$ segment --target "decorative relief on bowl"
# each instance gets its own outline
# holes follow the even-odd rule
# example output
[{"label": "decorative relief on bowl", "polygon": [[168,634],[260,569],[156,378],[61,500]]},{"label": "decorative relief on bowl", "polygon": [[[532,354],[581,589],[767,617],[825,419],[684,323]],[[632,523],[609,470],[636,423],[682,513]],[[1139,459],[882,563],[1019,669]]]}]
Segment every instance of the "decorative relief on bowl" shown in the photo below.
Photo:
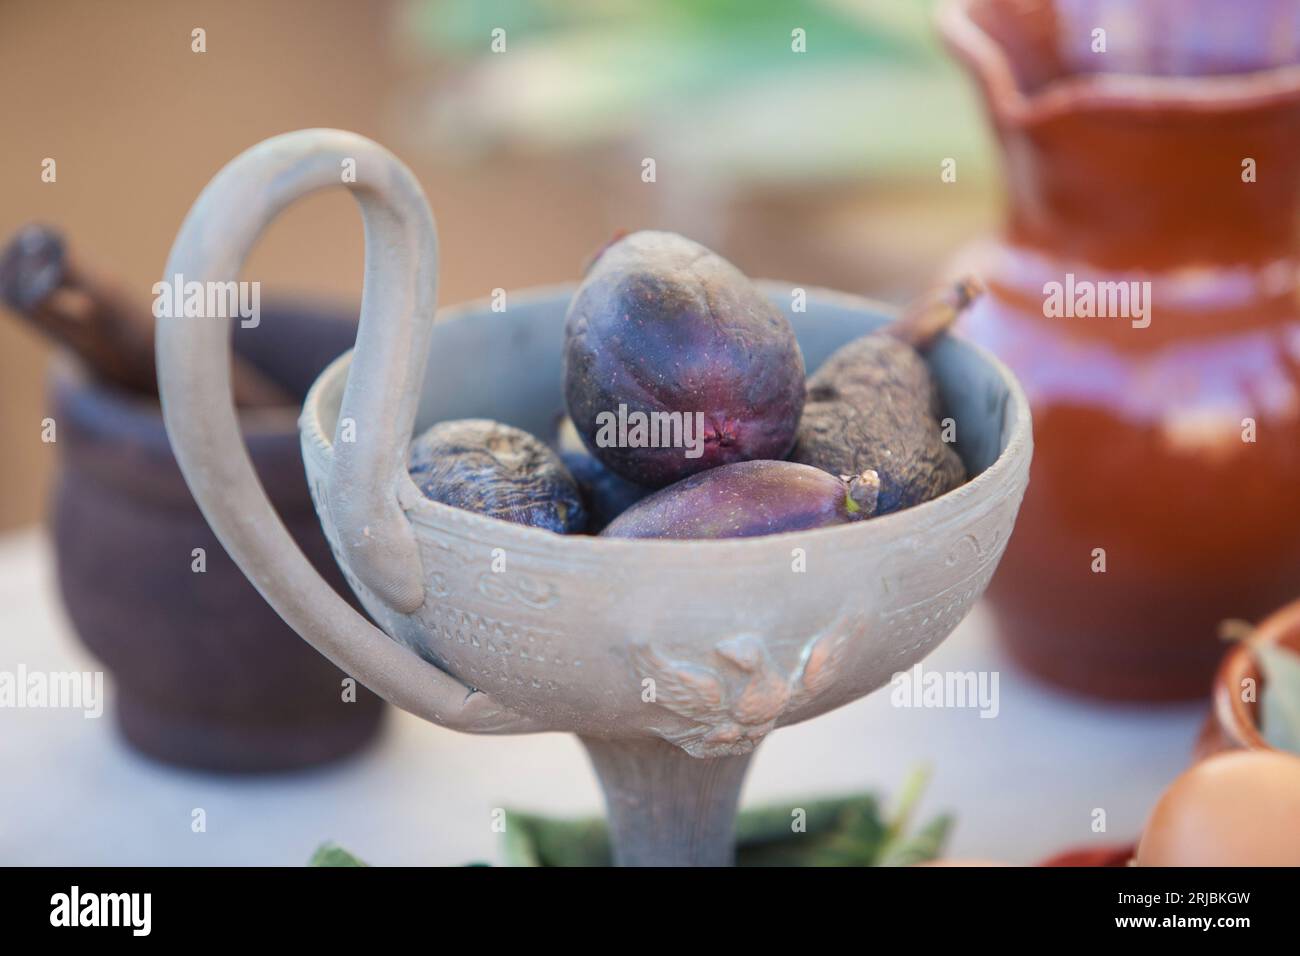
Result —
[{"label": "decorative relief on bowl", "polygon": [[659,735],[697,758],[748,754],[776,725],[782,714],[797,710],[830,688],[843,668],[853,639],[864,630],[864,617],[855,615],[838,621],[804,644],[792,672],[780,666],[773,658],[763,637],[747,632],[717,642],[701,660],[675,656],[653,643],[636,644],[632,649],[633,666],[639,681],[653,680],[654,703],[693,724],[685,730],[658,730]]},{"label": "decorative relief on bowl", "polygon": [[[934,646],[955,628],[983,593],[996,570],[1007,542],[999,520],[986,530],[977,529],[961,535],[942,555],[939,562],[945,570],[944,578],[956,580],[939,590],[933,591],[933,577],[929,575],[886,576],[882,583],[887,602],[892,605],[894,600],[906,601],[900,606],[889,606],[882,615],[881,624],[889,646],[896,648],[896,659],[910,659],[917,651]],[[918,590],[926,596],[914,600],[907,599]]]},{"label": "decorative relief on bowl", "polygon": [[556,692],[566,688],[575,674],[580,674],[584,662],[581,656],[564,653],[565,637],[557,631],[478,613],[443,601],[425,605],[419,613],[419,625],[428,637],[426,650],[437,658],[436,663],[455,661],[454,672],[459,679],[475,686],[487,683],[497,686],[503,681],[517,688]]}]

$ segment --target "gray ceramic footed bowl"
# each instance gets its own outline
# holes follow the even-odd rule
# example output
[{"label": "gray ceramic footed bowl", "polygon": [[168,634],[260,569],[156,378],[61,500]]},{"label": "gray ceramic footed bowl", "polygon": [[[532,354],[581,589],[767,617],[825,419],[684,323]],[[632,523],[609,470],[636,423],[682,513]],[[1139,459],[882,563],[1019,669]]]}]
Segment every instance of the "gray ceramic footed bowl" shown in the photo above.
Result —
[{"label": "gray ceramic footed bowl", "polygon": [[[932,357],[974,481],[937,501],[871,521],[795,534],[699,542],[568,537],[492,519],[427,500],[412,487],[401,493],[419,548],[426,600],[410,614],[395,610],[352,574],[349,581],[382,628],[430,662],[541,728],[595,736],[654,736],[670,741],[698,758],[746,753],[775,727],[815,716],[878,688],[928,654],[961,620],[987,585],[1009,536],[1025,480],[1029,438],[1018,433],[1027,419],[1001,367],[965,343],[948,340]],[[511,294],[508,311],[494,314],[486,302],[443,311],[435,322],[415,431],[454,417],[491,417],[547,437],[562,406],[560,358],[564,319],[571,287]],[[307,399],[301,421],[304,455],[322,523],[346,574],[349,567],[328,502],[337,427],[352,356],[348,353],[323,372]],[[888,319],[878,306],[846,296],[813,291],[805,313],[790,316],[809,364]],[[790,302],[789,286],[768,285],[775,303]],[[656,706],[642,700],[645,679],[654,679]]]},{"label": "gray ceramic footed bowl", "polygon": [[[1027,481],[1032,438],[1026,400],[1011,374],[986,352],[950,336],[929,355],[972,480],[922,506],[856,524],[760,538],[687,542],[561,536],[451,508],[423,498],[405,470],[411,436],[444,418],[490,417],[547,437],[562,406],[561,343],[569,287],[512,293],[502,313],[478,303],[433,315],[437,248],[428,207],[410,172],[380,146],[341,131],[309,130],[270,139],[235,159],[209,185],[181,229],[166,274],[211,281],[233,280],[251,243],[278,211],[302,194],[339,183],[340,163],[355,158],[359,182],[351,183],[367,224],[367,268],[358,345],[323,372],[306,400],[300,427],[308,477],[325,532],[347,579],[384,633],[353,611],[305,563],[255,482],[230,409],[225,323],[166,317],[159,320],[159,370],[165,417],[183,472],[218,536],[277,611],[318,649],[391,702],[442,725],[473,732],[574,731],[587,746],[607,792],[617,858],[623,862],[725,862],[732,816],[748,753],[774,728],[818,715],[877,689],[925,656],[952,631],[984,590],[1007,543]],[[881,307],[854,297],[810,289],[805,312],[789,314],[810,370],[835,348],[888,320]],[[788,309],[792,285],[767,283],[773,302]]]}]

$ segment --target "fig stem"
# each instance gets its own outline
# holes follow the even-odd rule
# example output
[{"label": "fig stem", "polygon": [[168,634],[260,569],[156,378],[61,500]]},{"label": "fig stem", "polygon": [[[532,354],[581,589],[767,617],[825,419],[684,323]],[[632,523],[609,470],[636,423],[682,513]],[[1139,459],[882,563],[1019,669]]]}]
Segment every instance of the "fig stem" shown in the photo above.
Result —
[{"label": "fig stem", "polygon": [[919,350],[926,349],[952,326],[956,320],[984,291],[982,283],[973,276],[966,276],[949,285],[929,291],[908,305],[901,316],[884,328],[887,333]]},{"label": "fig stem", "polygon": [[843,475],[839,477],[846,483],[846,494],[845,505],[850,517],[856,520],[871,517],[876,512],[880,487],[880,478],[875,470],[867,470],[858,475]]}]

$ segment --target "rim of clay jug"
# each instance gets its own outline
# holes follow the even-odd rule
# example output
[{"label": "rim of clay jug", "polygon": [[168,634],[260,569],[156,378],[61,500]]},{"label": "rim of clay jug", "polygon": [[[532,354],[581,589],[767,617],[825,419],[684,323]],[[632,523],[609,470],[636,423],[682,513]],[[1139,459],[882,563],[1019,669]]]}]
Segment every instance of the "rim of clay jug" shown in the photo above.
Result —
[{"label": "rim of clay jug", "polygon": [[[469,535],[497,540],[508,546],[541,554],[563,553],[571,558],[584,557],[600,561],[606,554],[672,554],[676,558],[686,551],[710,554],[709,560],[738,560],[788,546],[795,539],[831,540],[838,536],[845,540],[855,536],[865,546],[905,538],[917,528],[931,526],[954,518],[977,503],[997,499],[1016,487],[1020,473],[1027,473],[1033,447],[1031,414],[1027,397],[1014,373],[990,351],[959,335],[950,336],[994,372],[1007,391],[1003,424],[1005,441],[996,458],[987,467],[956,488],[927,501],[899,511],[848,524],[740,538],[692,539],[619,538],[584,534],[564,535],[468,511],[428,499],[404,473],[402,502],[410,520],[421,527],[421,534],[438,534],[456,528]],[[348,350],[322,371],[306,397],[299,423],[303,439],[331,457],[333,434],[323,426],[321,408],[326,390],[348,374],[354,350]],[[887,315],[892,308],[862,296],[814,286],[805,286],[810,303],[833,304],[875,315]],[[571,282],[524,288],[511,293],[512,303],[570,299],[576,285]],[[437,309],[435,324],[457,321],[490,310],[490,299],[482,298]],[[760,278],[755,284],[772,298],[790,284]]]},{"label": "rim of clay jug", "polygon": [[[1225,656],[1215,676],[1212,707],[1214,719],[1220,732],[1233,747],[1248,749],[1276,749],[1264,738],[1259,726],[1257,705],[1242,701],[1240,690],[1242,681],[1248,678],[1255,680],[1257,688],[1261,685],[1262,678],[1258,664],[1248,645],[1243,643],[1231,649]],[[1274,644],[1283,644],[1300,649],[1300,600],[1296,600],[1270,615],[1255,630],[1252,641]]]},{"label": "rim of clay jug", "polygon": [[1074,73],[1051,79],[1035,92],[1026,92],[1017,80],[1004,47],[970,16],[971,7],[986,0],[945,0],[936,13],[938,31],[951,52],[971,70],[984,87],[993,114],[1018,123],[1035,123],[1082,110],[1122,109],[1128,111],[1182,111],[1194,115],[1267,108],[1300,99],[1300,63],[1253,71],[1197,76],[1170,76],[1132,73],[1092,74]]}]

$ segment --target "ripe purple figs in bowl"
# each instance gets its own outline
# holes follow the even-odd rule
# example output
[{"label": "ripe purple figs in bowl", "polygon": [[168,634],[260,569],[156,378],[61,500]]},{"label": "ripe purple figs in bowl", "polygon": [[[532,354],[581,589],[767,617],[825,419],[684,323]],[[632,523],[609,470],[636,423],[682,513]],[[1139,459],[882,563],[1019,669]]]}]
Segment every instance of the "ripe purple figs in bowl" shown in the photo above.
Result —
[{"label": "ripe purple figs in bowl", "polygon": [[[381,627],[474,692],[467,700],[485,712],[473,719],[441,700],[435,719],[461,728],[495,730],[526,717],[528,729],[572,730],[590,741],[626,741],[649,748],[717,730],[718,756],[755,743],[774,727],[807,719],[887,684],[892,674],[912,666],[951,631],[983,592],[1006,546],[1027,480],[1032,444],[1027,402],[1012,375],[988,353],[954,335],[942,335],[922,355],[948,415],[958,422],[956,450],[970,479],[950,492],[891,514],[746,537],[647,538],[618,536],[655,497],[634,504],[601,535],[559,535],[431,500],[402,472],[397,478],[399,498],[416,543],[425,601],[413,610],[399,609],[354,573],[352,585]],[[504,313],[485,302],[441,310],[431,330],[411,435],[448,420],[484,416],[538,436],[552,436],[563,401],[564,318],[574,289],[561,287],[512,294]],[[726,687],[743,680],[714,648],[739,634],[756,636],[766,649],[763,674],[800,692],[770,714],[740,714],[724,699],[713,704],[660,693],[658,705],[641,699],[647,654],[672,671],[709,670]],[[331,542],[369,541],[328,492],[348,447],[335,439],[354,357],[349,353],[323,373],[304,407],[304,458]],[[792,324],[811,369],[842,347],[895,321],[889,309],[854,296],[808,288],[806,313],[793,311],[790,284],[763,282],[758,287]],[[840,475],[789,463],[781,467],[816,476],[818,515],[848,518],[848,490]],[[735,463],[683,479],[723,488]],[[493,554],[505,555],[505,570],[494,571]],[[773,459],[744,466],[763,473]],[[357,566],[340,547],[346,569]],[[721,512],[705,507],[699,521]],[[695,756],[714,754],[693,744]]]},{"label": "ripe purple figs in bowl", "polygon": [[413,440],[409,455],[409,473],[419,489],[429,499],[496,518],[560,533],[578,533],[586,530],[587,515],[576,483],[557,455],[540,440],[520,429],[485,419],[465,419],[439,422]]},{"label": "ripe purple figs in bowl", "polygon": [[603,464],[630,481],[655,489],[713,467],[747,460],[784,458],[793,444],[804,402],[804,362],[795,334],[785,314],[736,267],[701,245],[674,233],[645,231],[622,237],[599,253],[573,297],[566,316],[562,375],[566,407],[587,447]]},{"label": "ripe purple figs in bowl", "polygon": [[839,525],[867,518],[874,514],[881,482],[873,471],[838,478],[816,468],[787,461],[748,461],[723,466],[688,477],[645,498],[622,513],[601,534],[607,537],[640,538],[719,538],[748,537]]},{"label": "ripe purple figs in bowl", "polygon": [[[431,214],[415,176],[381,146],[341,130],[306,130],[274,138],[239,155],[213,179],[185,220],[165,270],[201,281],[233,281],[261,228],[294,200],[337,183],[339,163],[350,157],[370,172],[353,188],[367,226],[367,274],[357,346],[320,373],[304,404],[299,424],[308,485],[332,551],[370,619],[350,608],[297,549],[257,480],[230,400],[228,325],[160,317],[157,337],[160,395],[169,438],[184,477],[223,545],[286,622],[340,667],[397,705],[444,727],[479,733],[571,732],[580,736],[609,795],[611,843],[618,863],[723,865],[732,855],[732,826],[749,755],[772,730],[817,716],[879,688],[919,661],[950,633],[985,589],[1006,547],[1028,478],[1033,438],[1027,401],[1015,378],[990,354],[953,336],[942,336],[924,355],[947,413],[958,423],[956,449],[970,480],[944,495],[883,517],[745,538],[659,540],[561,534],[430,499],[409,471],[411,442],[439,422],[484,418],[537,435],[550,435],[563,402],[588,442],[599,405],[631,387],[645,395],[640,409],[705,414],[712,440],[689,465],[648,454],[623,460],[625,478],[660,485],[739,460],[780,460],[791,450],[804,398],[802,354],[813,368],[841,346],[889,323],[887,311],[861,298],[781,283],[751,283],[715,255],[673,236],[632,237],[605,250],[578,292],[571,287],[514,292],[504,310],[485,302],[436,312],[437,242]],[[639,249],[655,260],[648,267],[626,258]]]}]

